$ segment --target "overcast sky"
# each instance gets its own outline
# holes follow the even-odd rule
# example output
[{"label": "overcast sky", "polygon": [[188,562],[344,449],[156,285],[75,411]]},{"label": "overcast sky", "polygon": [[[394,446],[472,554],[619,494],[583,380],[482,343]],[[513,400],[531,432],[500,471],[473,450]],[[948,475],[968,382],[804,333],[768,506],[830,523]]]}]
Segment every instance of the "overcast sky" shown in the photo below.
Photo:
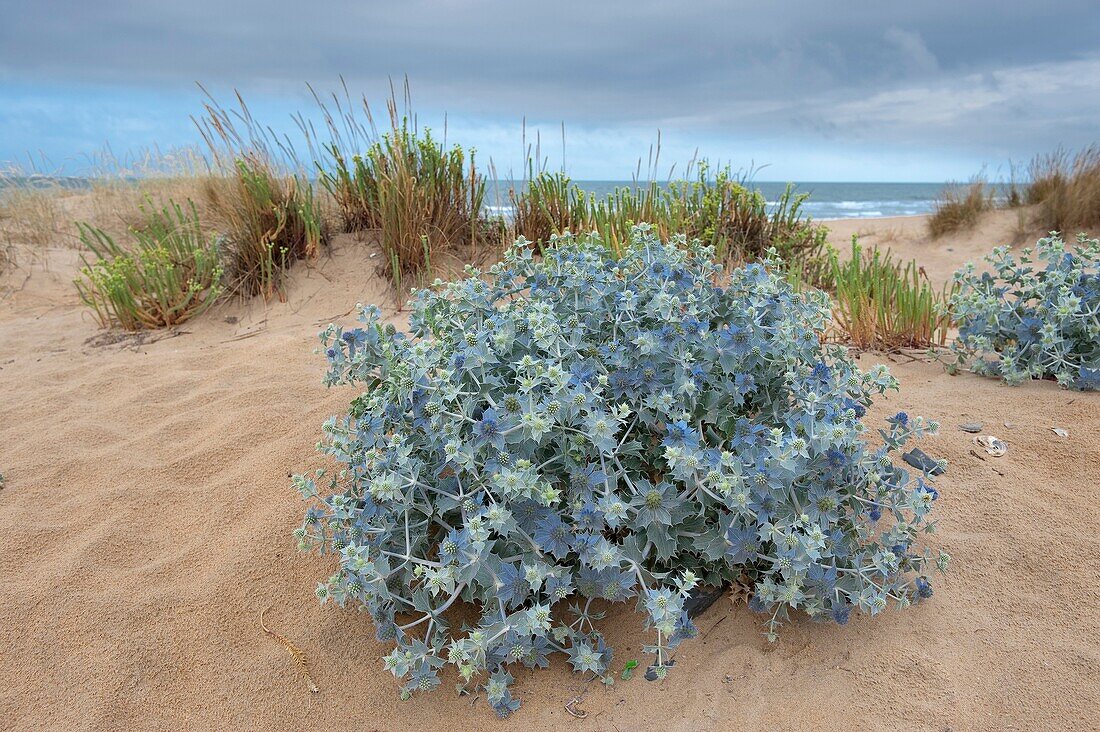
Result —
[{"label": "overcast sky", "polygon": [[1062,145],[1073,149],[1100,140],[1100,8],[1096,0],[1061,1],[773,2],[571,2],[372,0],[171,0],[0,0],[0,161],[25,161],[29,153],[71,170],[106,144],[117,154],[155,145],[166,149],[198,140],[190,116],[201,110],[200,81],[222,99],[240,89],[258,117],[278,130],[293,130],[290,114],[313,109],[306,83],[331,91],[342,74],[353,93],[364,93],[381,107],[389,78],[409,78],[420,123],[439,127],[446,111],[450,139],[478,147],[480,158],[518,172],[522,158],[521,121],[526,118],[529,141],[539,132],[552,168],[561,165],[561,124],[565,126],[565,168],[576,178],[627,178],[662,131],[662,168],[698,153],[742,168],[767,166],[756,175],[761,180],[941,180],[966,178],[985,164],[992,173],[1007,172],[1007,164]]}]

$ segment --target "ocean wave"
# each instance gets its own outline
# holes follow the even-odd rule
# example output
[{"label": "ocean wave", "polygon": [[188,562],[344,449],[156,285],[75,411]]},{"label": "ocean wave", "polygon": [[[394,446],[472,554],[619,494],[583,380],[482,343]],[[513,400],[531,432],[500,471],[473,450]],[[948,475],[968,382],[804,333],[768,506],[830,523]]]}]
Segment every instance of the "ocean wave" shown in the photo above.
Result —
[{"label": "ocean wave", "polygon": [[[920,215],[930,213],[933,209],[938,187],[930,184],[815,184],[812,190],[807,191],[810,195],[800,206],[801,214],[817,220],[825,220]],[[484,206],[485,214],[512,220],[515,212],[513,207],[497,198],[498,204]],[[783,189],[769,190],[764,204],[773,211],[780,204],[779,195]],[[592,192],[598,195],[611,184],[592,184]]]}]

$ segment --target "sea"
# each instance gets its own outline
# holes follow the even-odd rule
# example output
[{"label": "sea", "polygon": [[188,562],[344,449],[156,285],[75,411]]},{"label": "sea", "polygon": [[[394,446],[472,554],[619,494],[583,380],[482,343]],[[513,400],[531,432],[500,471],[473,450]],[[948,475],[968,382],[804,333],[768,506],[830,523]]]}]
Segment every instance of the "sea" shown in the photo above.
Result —
[{"label": "sea", "polygon": [[[938,197],[949,184],[932,182],[838,182],[805,181],[792,183],[797,194],[807,194],[801,206],[802,214],[816,220],[902,216],[909,216],[929,213]],[[522,181],[488,180],[485,198],[486,207],[490,213],[511,217],[508,190],[522,186]],[[55,178],[39,177],[19,179],[6,179],[0,175],[0,193],[6,184],[43,185],[51,183],[79,189],[88,185],[88,178]],[[585,190],[601,198],[619,188],[637,185],[632,181],[596,180],[578,180],[573,182]],[[788,182],[751,180],[745,184],[762,192],[769,204],[774,205],[787,187]],[[996,195],[1000,193],[998,184],[992,184]]]},{"label": "sea", "polygon": [[[818,220],[922,215],[931,211],[935,202],[948,184],[931,182],[822,182],[807,181],[793,183],[795,193],[808,195],[801,208],[803,215]],[[486,194],[486,201],[491,211],[508,217],[512,211],[508,203],[508,190],[513,184],[508,181],[490,181]],[[581,188],[599,197],[605,196],[618,188],[635,186],[632,181],[589,180],[573,182]],[[745,184],[762,192],[769,203],[774,205],[787,187],[788,182],[766,181],[751,181]]]}]

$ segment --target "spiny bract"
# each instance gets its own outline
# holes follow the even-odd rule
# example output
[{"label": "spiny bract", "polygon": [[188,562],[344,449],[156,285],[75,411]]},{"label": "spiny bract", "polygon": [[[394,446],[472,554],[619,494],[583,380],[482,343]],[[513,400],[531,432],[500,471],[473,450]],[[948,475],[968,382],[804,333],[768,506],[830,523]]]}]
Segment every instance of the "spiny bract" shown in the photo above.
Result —
[{"label": "spiny bract", "polygon": [[985,259],[992,271],[978,274],[972,262],[953,276],[959,286],[950,303],[960,332],[952,347],[958,358],[952,369],[968,364],[975,373],[999,376],[1012,385],[1030,379],[1053,377],[1064,387],[1080,390],[1100,390],[1100,240],[1089,240],[1082,234],[1071,252],[1056,232],[1038,241],[1035,248],[1024,248],[1017,259],[1004,247],[995,248]]},{"label": "spiny bract", "polygon": [[[636,601],[654,635],[655,672],[663,677],[673,649],[696,632],[683,604],[694,587],[741,583],[753,588],[751,607],[765,614],[769,638],[793,608],[844,624],[853,607],[872,614],[931,595],[928,573],[946,568],[947,554],[933,557],[916,545],[938,493],[927,481],[894,465],[888,453],[937,425],[899,414],[890,420],[878,449],[866,445],[861,419],[873,396],[897,385],[883,366],[861,373],[841,348],[821,344],[830,306],[821,292],[803,297],[767,267],[754,263],[724,276],[708,248],[679,239],[665,244],[640,225],[627,252],[617,261],[595,237],[560,237],[538,263],[523,239],[483,278],[479,274],[416,294],[408,336],[383,323],[377,308],[363,308],[359,330],[326,329],[320,336],[331,367],[325,383],[366,385],[346,416],[327,421],[321,450],[341,464],[338,471],[294,478],[304,497],[318,500],[296,533],[301,548],[338,554],[339,568],[317,591],[322,600],[362,603],[371,612],[379,639],[397,642],[384,665],[405,682],[403,695],[437,687],[444,663],[455,664],[468,692],[480,687],[495,711],[504,717],[520,705],[510,692],[509,664],[546,667],[550,653],[563,652],[577,672],[606,674],[613,656],[597,627],[593,600]],[[455,633],[442,613],[460,599],[479,607],[480,621]]]}]

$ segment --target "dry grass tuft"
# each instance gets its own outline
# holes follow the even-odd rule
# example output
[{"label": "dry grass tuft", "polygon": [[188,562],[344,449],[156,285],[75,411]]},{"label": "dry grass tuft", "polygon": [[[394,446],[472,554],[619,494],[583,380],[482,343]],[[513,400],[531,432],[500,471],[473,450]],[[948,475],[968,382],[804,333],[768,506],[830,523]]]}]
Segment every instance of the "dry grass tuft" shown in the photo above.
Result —
[{"label": "dry grass tuft", "polygon": [[974,177],[966,186],[952,184],[945,188],[936,204],[928,221],[929,232],[934,239],[946,234],[974,228],[980,220],[983,213],[993,208],[993,193],[983,175]]},{"label": "dry grass tuft", "polygon": [[[64,215],[60,197],[66,193],[60,186],[48,179],[22,175],[19,171],[13,170],[0,174],[0,236],[6,245],[21,243],[40,249],[62,243],[66,238],[66,230],[71,224]],[[75,228],[69,234],[75,239]]]},{"label": "dry grass tuft", "polygon": [[293,262],[315,257],[330,235],[327,219],[310,181],[294,152],[253,119],[243,99],[237,95],[238,109],[227,110],[211,98],[204,106],[205,115],[196,122],[213,158],[214,175],[203,183],[203,197],[215,225],[226,237],[226,274],[230,290],[244,297],[262,295],[265,299],[284,298],[283,283],[287,269]]},{"label": "dry grass tuft", "polygon": [[[379,232],[388,274],[398,286],[403,274],[429,274],[433,255],[455,246],[467,245],[476,257],[478,248],[488,243],[501,244],[500,230],[481,217],[487,182],[477,169],[474,153],[457,144],[449,147],[435,138],[430,129],[418,129],[412,112],[410,94],[406,83],[403,107],[400,111],[394,90],[387,101],[388,129],[380,134],[366,98],[354,105],[345,86],[343,98],[334,95],[328,103],[316,96],[330,139],[319,145],[323,159],[315,162],[319,181],[334,201],[344,230],[353,232],[371,230]],[[311,140],[315,133],[301,125]]]},{"label": "dry grass tuft", "polygon": [[13,168],[0,172],[0,240],[10,244],[22,244],[37,250],[53,247],[81,247],[78,220],[117,237],[125,237],[131,227],[140,225],[144,218],[142,207],[150,204],[161,207],[173,201],[198,200],[203,180],[208,174],[203,160],[195,149],[182,149],[166,153],[145,152],[130,160],[118,160],[108,153],[99,154],[90,162],[82,177],[71,177]]},{"label": "dry grass tuft", "polygon": [[1034,158],[1029,168],[1030,179],[1025,200],[1036,205],[1035,224],[1045,230],[1065,232],[1077,229],[1100,229],[1100,148],[1091,145],[1071,157],[1064,149]]},{"label": "dry grass tuft", "polygon": [[206,179],[203,188],[203,199],[219,229],[226,237],[226,277],[229,290],[244,297],[261,295],[266,299],[283,298],[283,278],[292,262],[314,258],[327,238],[327,227],[310,185],[298,176],[279,175],[262,157],[245,156],[236,161],[235,172]]},{"label": "dry grass tuft", "polygon": [[567,231],[584,234],[591,225],[589,194],[572,184],[571,179],[561,172],[530,175],[526,184],[518,194],[514,187],[508,193],[513,212],[513,224],[516,234],[540,244],[548,242],[552,235]]}]

